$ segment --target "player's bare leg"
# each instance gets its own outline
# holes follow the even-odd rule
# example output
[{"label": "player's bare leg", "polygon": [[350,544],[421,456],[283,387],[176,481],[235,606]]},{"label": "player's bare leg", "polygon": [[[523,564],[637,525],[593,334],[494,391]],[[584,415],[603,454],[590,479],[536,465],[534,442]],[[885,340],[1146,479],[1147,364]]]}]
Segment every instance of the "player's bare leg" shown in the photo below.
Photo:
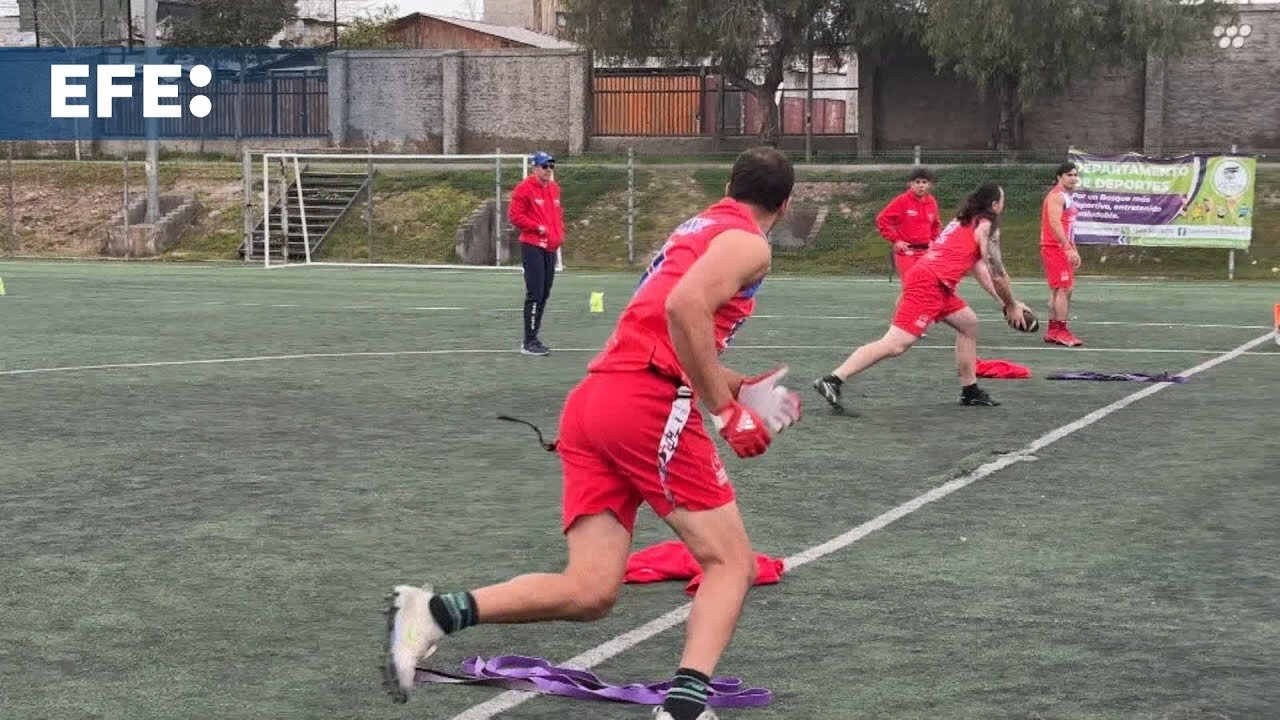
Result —
[{"label": "player's bare leg", "polygon": [[608,512],[579,518],[567,531],[568,561],[563,573],[528,574],[471,592],[451,592],[437,595],[430,586],[418,587],[403,585],[394,589],[389,621],[384,686],[397,702],[406,702],[412,689],[417,661],[434,653],[442,637],[476,624],[523,623],[554,620],[589,621],[604,617],[611,610],[622,584],[632,539],[630,533]]},{"label": "player's bare leg", "polygon": [[976,367],[978,356],[977,350],[978,334],[978,319],[972,308],[967,307],[946,317],[943,321],[956,330],[955,355],[958,376],[962,389],[961,402],[965,405],[993,406],[1000,405],[977,385]]},{"label": "player's bare leg", "polygon": [[1076,346],[1084,344],[1070,330],[1068,326],[1070,303],[1073,288],[1051,288],[1049,302],[1050,318],[1049,327],[1044,338],[1046,342],[1070,346]]},{"label": "player's bare leg", "polygon": [[502,583],[473,591],[480,623],[491,624],[525,623],[554,620],[591,621],[603,618],[611,611],[624,579],[626,563],[632,543],[632,536],[610,512],[580,518],[567,530],[568,562],[563,573],[526,574]]},{"label": "player's bare leg", "polygon": [[1049,319],[1059,324],[1065,324],[1068,319],[1069,307],[1069,294],[1068,289],[1064,288],[1050,288],[1049,305]]},{"label": "player's bare leg", "polygon": [[757,569],[750,542],[737,505],[731,503],[714,510],[695,512],[677,508],[666,519],[693,555],[703,572],[703,578],[689,615],[684,651],[670,691],[662,709],[674,720],[693,720],[706,711],[706,699],[709,680],[734,633],[746,595],[755,580]]},{"label": "player's bare leg", "polygon": [[919,338],[896,326],[890,326],[885,335],[880,339],[859,347],[837,368],[830,374],[816,380],[812,387],[838,412],[843,412],[844,408],[840,401],[842,385],[849,378],[871,367],[884,359],[901,355],[911,348]]}]

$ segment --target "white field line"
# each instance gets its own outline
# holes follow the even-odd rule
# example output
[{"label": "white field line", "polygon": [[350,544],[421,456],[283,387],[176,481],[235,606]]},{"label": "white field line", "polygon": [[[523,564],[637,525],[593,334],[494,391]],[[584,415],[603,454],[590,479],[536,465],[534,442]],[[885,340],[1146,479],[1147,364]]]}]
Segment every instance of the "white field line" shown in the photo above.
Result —
[{"label": "white field line", "polygon": [[[372,358],[465,355],[497,355],[518,354],[517,349],[463,349],[306,353],[217,358],[60,366],[0,370],[0,377],[12,376],[81,372],[109,370],[228,364],[259,363],[319,359]],[[1146,354],[1203,355],[1219,355],[1224,351],[1212,350],[1131,348],[1096,348],[1076,347],[1068,350],[1054,347],[985,346],[985,350],[996,350],[1076,353],[1087,352]],[[821,350],[850,350],[848,345],[743,345],[732,347],[738,351]],[[555,353],[597,353],[601,348],[556,348]],[[951,351],[954,347],[947,345],[925,345],[913,349]],[[1280,352],[1241,352],[1240,355],[1280,357]]]},{"label": "white field line", "polygon": [[[522,313],[522,307],[498,307],[478,308],[450,305],[428,306],[393,306],[364,304],[344,305],[290,304],[187,299],[119,298],[108,295],[95,296],[80,296],[76,299],[103,301],[105,303],[122,303],[250,307],[295,308],[318,312],[348,311],[419,312],[443,312]],[[1103,321],[1073,320],[1073,324],[1084,325],[1167,328],[1220,329],[1268,329],[1267,325],[1247,324]],[[888,323],[889,315],[791,314],[755,314],[751,320],[870,321]],[[163,289],[154,292],[188,295],[196,294],[201,291]],[[579,310],[549,309],[548,314],[580,314]],[[6,301],[35,299],[35,296],[6,296]],[[999,324],[1003,319],[996,316],[981,316],[982,320]]]}]

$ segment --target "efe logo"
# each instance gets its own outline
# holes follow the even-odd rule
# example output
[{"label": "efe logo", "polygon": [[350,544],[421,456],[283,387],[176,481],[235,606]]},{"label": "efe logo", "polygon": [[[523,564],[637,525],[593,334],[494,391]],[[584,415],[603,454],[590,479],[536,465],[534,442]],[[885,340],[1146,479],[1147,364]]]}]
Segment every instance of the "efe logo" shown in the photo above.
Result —
[{"label": "efe logo", "polygon": [[[87,99],[88,83],[71,83],[72,78],[91,78],[95,66],[97,70],[96,86],[97,96],[95,117],[100,118],[111,118],[114,99],[131,99],[133,95],[132,85],[115,84],[116,80],[136,78],[138,66],[142,68],[143,84],[143,118],[182,118],[182,104],[160,103],[161,99],[175,99],[179,97],[179,89],[176,84],[160,82],[162,78],[182,78],[182,65],[154,64],[134,65],[106,64],[94,66],[83,64],[56,64],[51,66],[51,118],[90,118],[90,104],[72,104],[67,101],[75,99]],[[190,100],[189,107],[191,114],[198,118],[206,117],[212,110],[211,100],[204,95],[196,95]],[[191,68],[189,79],[192,85],[201,88],[206,86],[212,81],[212,73],[206,65],[196,65]]]}]

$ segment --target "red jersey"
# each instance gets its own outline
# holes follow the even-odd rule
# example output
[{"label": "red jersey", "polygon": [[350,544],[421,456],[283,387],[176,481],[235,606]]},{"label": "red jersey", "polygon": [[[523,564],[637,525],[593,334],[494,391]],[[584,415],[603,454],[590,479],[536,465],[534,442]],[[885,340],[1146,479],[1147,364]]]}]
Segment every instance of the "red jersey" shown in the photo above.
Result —
[{"label": "red jersey", "polygon": [[[634,295],[620,316],[614,331],[602,351],[588,363],[588,372],[624,372],[652,369],[688,385],[689,380],[679,362],[667,326],[666,300],[678,282],[704,253],[714,238],[728,230],[742,230],[764,236],[746,204],[726,198],[681,225],[675,230],[647,268]],[[716,346],[721,353],[727,348],[736,332],[752,313],[761,279],[742,289],[713,315]]]},{"label": "red jersey", "polygon": [[971,226],[962,226],[958,220],[951,221],[921,259],[913,268],[911,272],[926,271],[936,276],[941,283],[953,291],[981,258],[981,251],[974,232],[981,219],[975,219]]},{"label": "red jersey", "polygon": [[[552,179],[545,186],[533,175],[529,175],[517,185],[512,194],[508,212],[510,223],[521,231],[519,238],[521,242],[552,251],[557,250],[561,245],[565,234],[561,204],[561,195],[559,185]],[[538,232],[538,226],[545,227],[545,235]]]},{"label": "red jersey", "polygon": [[1057,239],[1056,239],[1050,226],[1049,207],[1049,201],[1055,193],[1061,193],[1064,199],[1064,205],[1060,217],[1065,235],[1069,241],[1074,241],[1074,231],[1078,208],[1071,194],[1065,191],[1059,186],[1055,186],[1047,195],[1042,205],[1041,224],[1041,247],[1061,247]]},{"label": "red jersey", "polygon": [[881,235],[889,242],[903,241],[913,245],[928,245],[940,232],[941,226],[936,199],[931,194],[919,197],[912,191],[908,190],[892,200],[876,217],[876,223]]}]

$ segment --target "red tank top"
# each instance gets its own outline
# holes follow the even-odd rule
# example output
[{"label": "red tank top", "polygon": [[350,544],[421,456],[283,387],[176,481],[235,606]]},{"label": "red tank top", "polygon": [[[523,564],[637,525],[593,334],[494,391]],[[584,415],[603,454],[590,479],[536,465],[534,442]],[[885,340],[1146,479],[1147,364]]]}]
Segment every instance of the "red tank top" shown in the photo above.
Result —
[{"label": "red tank top", "polygon": [[975,220],[971,226],[962,226],[958,220],[953,219],[944,229],[914,268],[921,268],[937,277],[942,284],[954,291],[962,279],[973,267],[981,257],[980,248],[975,236],[975,230],[980,220]]},{"label": "red tank top", "polygon": [[1064,204],[1060,217],[1065,235],[1070,240],[1074,241],[1074,232],[1078,208],[1071,194],[1066,192],[1059,186],[1055,186],[1049,193],[1042,205],[1041,224],[1041,246],[1059,247],[1059,243],[1054,236],[1049,223],[1049,200],[1056,193],[1063,194]]},{"label": "red tank top", "polygon": [[[652,368],[666,376],[687,384],[688,379],[680,365],[668,331],[665,305],[668,296],[677,283],[704,253],[712,239],[729,230],[740,230],[763,235],[747,206],[733,199],[724,199],[679,226],[670,236],[643,274],[638,287],[619,319],[613,333],[602,351],[588,363],[588,372],[616,372],[637,371]],[[727,348],[736,332],[752,313],[761,279],[742,289],[714,313],[714,329],[717,348],[721,353]]]}]

